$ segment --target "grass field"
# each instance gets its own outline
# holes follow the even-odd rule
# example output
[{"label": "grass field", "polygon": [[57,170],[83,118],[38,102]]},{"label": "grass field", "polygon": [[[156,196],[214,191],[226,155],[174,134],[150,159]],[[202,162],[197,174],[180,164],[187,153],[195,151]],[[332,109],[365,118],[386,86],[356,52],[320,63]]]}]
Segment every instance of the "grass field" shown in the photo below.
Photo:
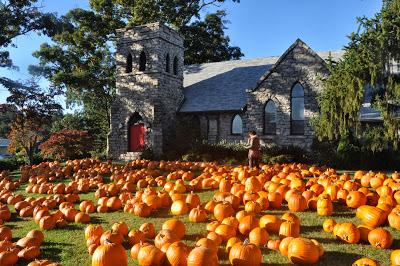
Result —
[{"label": "grass field", "polygon": [[[308,238],[313,238],[319,241],[323,246],[325,250],[325,255],[321,257],[318,265],[350,265],[357,259],[363,257],[367,257],[378,260],[381,265],[390,265],[390,254],[391,250],[378,250],[368,244],[359,244],[351,245],[341,243],[333,238],[332,234],[325,233],[322,229],[322,223],[327,218],[318,216],[315,212],[308,211],[301,213],[296,213],[301,219],[301,235]],[[84,236],[84,229],[87,225],[71,223],[64,228],[45,232],[45,242],[41,248],[42,253],[41,258],[50,259],[59,262],[63,265],[68,266],[78,266],[91,265],[91,257],[87,252]],[[97,213],[91,214],[91,223],[101,224],[105,230],[111,229],[112,224],[118,221],[125,221],[130,229],[138,228],[143,222],[153,222],[156,226],[156,230],[160,230],[163,222],[173,217],[169,212],[169,209],[164,209],[153,214],[151,218],[141,218],[120,211],[118,212],[101,214]],[[22,218],[17,216],[12,205],[9,206],[12,213],[12,218],[10,222],[4,223],[13,229],[13,238],[18,239],[24,236],[29,230],[38,229],[32,218]],[[186,223],[186,235],[183,241],[190,246],[193,246],[196,240],[206,235],[206,223],[192,223],[188,221],[188,215],[175,217]],[[336,204],[332,218],[339,222],[352,222],[359,225],[360,221],[355,217],[355,212],[341,205]],[[262,247],[263,261],[263,265],[290,265],[288,259],[275,251],[270,251]],[[400,233],[389,227],[384,227],[392,233],[395,239],[392,249],[400,248]],[[229,265],[226,253],[222,245],[218,255],[221,265]],[[201,197],[202,202],[212,198],[214,191],[202,191],[197,194]],[[269,214],[274,214],[279,216],[288,210],[286,205],[280,210],[263,211],[260,215]],[[29,194],[25,192],[26,183],[15,192],[28,196],[38,197],[44,195],[38,194]],[[93,192],[86,194],[80,194],[81,201],[88,199],[97,202]],[[129,261],[129,265],[138,265],[136,261],[129,257]],[[19,172],[14,172],[12,177],[17,177]],[[17,265],[25,265],[25,263],[20,263]],[[277,238],[277,236],[272,235],[272,238]],[[129,256],[129,250],[127,250]]]}]

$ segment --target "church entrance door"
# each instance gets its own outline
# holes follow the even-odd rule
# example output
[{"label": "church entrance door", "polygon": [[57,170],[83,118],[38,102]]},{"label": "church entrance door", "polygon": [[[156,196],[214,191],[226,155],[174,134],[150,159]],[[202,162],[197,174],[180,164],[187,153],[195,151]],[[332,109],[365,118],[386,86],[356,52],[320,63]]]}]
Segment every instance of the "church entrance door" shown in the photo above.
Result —
[{"label": "church entrance door", "polygon": [[145,147],[145,130],[144,125],[143,123],[140,123],[136,124],[130,125],[129,131],[130,139],[130,147],[129,147],[131,152],[134,152],[143,150]]}]

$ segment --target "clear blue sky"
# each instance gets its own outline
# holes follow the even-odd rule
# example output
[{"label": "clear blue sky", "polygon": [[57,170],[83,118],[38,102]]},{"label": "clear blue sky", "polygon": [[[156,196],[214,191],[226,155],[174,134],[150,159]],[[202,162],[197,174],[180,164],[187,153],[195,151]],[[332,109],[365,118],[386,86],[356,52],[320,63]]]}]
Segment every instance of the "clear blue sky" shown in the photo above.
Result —
[{"label": "clear blue sky", "polygon": [[[240,47],[245,55],[245,59],[282,54],[296,39],[300,38],[316,51],[324,51],[341,49],[347,42],[347,35],[353,31],[357,30],[356,17],[363,16],[370,17],[379,10],[382,4],[382,0],[243,0],[238,4],[229,2],[221,6],[228,12],[227,19],[230,23],[226,32],[231,38],[231,44]],[[17,48],[10,49],[11,57],[15,65],[19,67],[19,71],[7,71],[0,69],[0,75],[7,76],[13,79],[28,79],[27,67],[38,62],[31,56],[32,52],[38,49],[40,44],[49,40],[45,37],[32,34],[26,36],[18,37],[15,42]],[[61,15],[73,8],[79,7],[88,8],[88,0],[39,0],[42,4],[45,11],[57,13]],[[0,103],[4,103],[8,94],[4,88],[0,87]],[[205,11],[211,12],[215,8],[211,8]]]}]

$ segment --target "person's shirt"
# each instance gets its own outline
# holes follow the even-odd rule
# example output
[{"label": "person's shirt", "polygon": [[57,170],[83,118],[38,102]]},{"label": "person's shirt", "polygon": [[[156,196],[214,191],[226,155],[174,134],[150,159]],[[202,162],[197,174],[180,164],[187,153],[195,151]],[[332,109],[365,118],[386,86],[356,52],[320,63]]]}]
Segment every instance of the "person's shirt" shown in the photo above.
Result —
[{"label": "person's shirt", "polygon": [[260,139],[256,136],[254,136],[249,138],[247,143],[246,148],[252,150],[260,150]]}]

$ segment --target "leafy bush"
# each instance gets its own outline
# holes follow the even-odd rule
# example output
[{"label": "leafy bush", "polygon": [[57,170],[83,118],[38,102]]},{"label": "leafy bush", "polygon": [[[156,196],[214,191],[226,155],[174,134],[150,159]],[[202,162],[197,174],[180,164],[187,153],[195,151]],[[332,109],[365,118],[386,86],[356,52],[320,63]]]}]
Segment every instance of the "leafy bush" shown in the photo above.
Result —
[{"label": "leafy bush", "polygon": [[188,154],[184,154],[182,157],[182,160],[185,161],[199,161],[200,159],[200,155],[199,155],[195,153],[186,153]]},{"label": "leafy bush", "polygon": [[141,155],[141,159],[153,160],[155,157],[153,150],[149,147],[146,146],[144,150],[143,150]]},{"label": "leafy bush", "polygon": [[18,157],[11,157],[13,158],[9,158],[1,159],[0,162],[0,171],[6,170],[10,170],[11,171],[19,169],[19,167],[24,163],[20,163],[17,158]]},{"label": "leafy bush", "polygon": [[39,146],[42,155],[46,158],[58,160],[76,159],[88,157],[90,155],[89,152],[91,148],[91,139],[86,131],[72,130],[64,129],[50,135],[50,138]]}]

